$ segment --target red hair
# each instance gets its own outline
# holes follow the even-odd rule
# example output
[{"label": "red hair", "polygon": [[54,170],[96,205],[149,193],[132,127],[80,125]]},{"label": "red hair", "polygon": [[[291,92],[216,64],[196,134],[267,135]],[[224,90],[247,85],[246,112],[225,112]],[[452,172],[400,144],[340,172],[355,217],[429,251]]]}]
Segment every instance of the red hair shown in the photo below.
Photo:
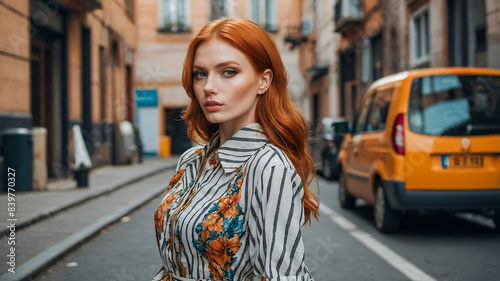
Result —
[{"label": "red hair", "polygon": [[264,29],[249,20],[241,18],[233,18],[229,19],[220,19],[207,24],[192,41],[189,46],[183,69],[182,79],[183,85],[191,101],[183,116],[188,128],[188,135],[195,143],[197,135],[204,141],[209,141],[218,129],[218,124],[210,123],[206,118],[194,94],[192,69],[195,53],[200,44],[214,38],[221,39],[246,55],[256,72],[261,74],[267,69],[273,70],[273,77],[269,90],[258,99],[256,114],[256,120],[263,129],[266,136],[272,144],[278,147],[289,157],[302,181],[304,189],[304,203],[305,223],[310,222],[311,215],[318,219],[319,200],[309,187],[315,176],[315,166],[307,148],[308,131],[306,123],[302,115],[292,101],[287,90],[288,83],[286,70],[274,41]]}]

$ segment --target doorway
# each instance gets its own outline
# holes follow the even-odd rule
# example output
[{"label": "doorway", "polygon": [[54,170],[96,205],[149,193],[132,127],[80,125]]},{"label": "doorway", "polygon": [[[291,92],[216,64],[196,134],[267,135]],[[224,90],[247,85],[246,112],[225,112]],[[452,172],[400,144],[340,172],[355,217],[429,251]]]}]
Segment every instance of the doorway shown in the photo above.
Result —
[{"label": "doorway", "polygon": [[52,63],[53,57],[53,50],[51,44],[33,39],[32,38],[31,49],[31,59],[30,63],[31,73],[31,103],[32,125],[35,127],[43,127],[47,129],[46,150],[46,161],[49,178],[55,176],[56,174],[51,164],[55,159],[54,154],[55,150],[54,143],[55,128],[54,123],[54,110],[53,67]]},{"label": "doorway", "polygon": [[165,109],[164,113],[165,119],[165,126],[164,130],[165,134],[171,137],[171,152],[173,155],[177,155],[181,154],[191,147],[191,142],[187,134],[187,127],[184,120],[181,118],[182,114],[183,108],[177,108],[173,109]]}]

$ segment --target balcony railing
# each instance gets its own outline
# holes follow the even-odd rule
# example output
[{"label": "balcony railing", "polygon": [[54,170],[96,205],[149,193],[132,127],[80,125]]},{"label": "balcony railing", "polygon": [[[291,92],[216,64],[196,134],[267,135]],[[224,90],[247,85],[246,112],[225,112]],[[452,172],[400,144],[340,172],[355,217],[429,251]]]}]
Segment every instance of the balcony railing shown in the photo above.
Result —
[{"label": "balcony railing", "polygon": [[337,0],[335,7],[335,32],[341,32],[345,30],[349,27],[354,25],[362,21],[363,19],[362,5],[361,0]]},{"label": "balcony railing", "polygon": [[69,9],[77,11],[86,12],[93,11],[91,10],[98,9],[102,9],[102,5],[101,0],[68,0],[70,1],[65,1],[64,5],[68,7]]},{"label": "balcony railing", "polygon": [[288,25],[286,29],[286,34],[284,39],[285,43],[289,43],[291,45],[289,46],[290,50],[292,50],[296,47],[303,43],[307,41],[307,37],[303,32],[304,28],[302,26]]}]

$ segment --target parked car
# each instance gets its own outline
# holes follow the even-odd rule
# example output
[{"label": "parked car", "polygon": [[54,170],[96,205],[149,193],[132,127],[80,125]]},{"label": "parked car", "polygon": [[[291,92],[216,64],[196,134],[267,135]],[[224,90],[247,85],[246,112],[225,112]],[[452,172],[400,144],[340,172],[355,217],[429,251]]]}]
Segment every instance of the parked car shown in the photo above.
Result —
[{"label": "parked car", "polygon": [[311,142],[311,155],[316,165],[317,171],[321,172],[324,177],[332,180],[337,178],[338,174],[337,161],[338,153],[343,137],[348,130],[348,120],[341,118],[330,118],[323,118],[317,123]]},{"label": "parked car", "polygon": [[339,176],[339,200],[342,208],[354,208],[356,197],[374,205],[374,219],[376,227],[382,232],[389,232],[398,230],[400,215],[409,210],[441,210],[459,212],[479,212],[492,215],[496,228],[500,230],[500,70],[473,68],[437,68],[407,71],[389,76],[374,82],[367,91],[350,132],[345,135],[338,160]]}]

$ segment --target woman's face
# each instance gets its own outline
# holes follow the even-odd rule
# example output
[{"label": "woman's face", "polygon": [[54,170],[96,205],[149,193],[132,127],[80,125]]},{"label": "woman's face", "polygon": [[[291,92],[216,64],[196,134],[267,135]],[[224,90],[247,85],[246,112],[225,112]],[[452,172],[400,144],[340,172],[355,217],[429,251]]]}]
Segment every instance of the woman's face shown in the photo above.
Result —
[{"label": "woman's face", "polygon": [[240,51],[220,39],[215,38],[199,45],[195,53],[193,67],[193,87],[194,93],[208,121],[212,123],[217,123],[221,126],[225,126],[236,131],[245,126],[256,121],[255,112],[259,95],[264,93],[269,86],[268,75],[256,73],[247,57]]}]

